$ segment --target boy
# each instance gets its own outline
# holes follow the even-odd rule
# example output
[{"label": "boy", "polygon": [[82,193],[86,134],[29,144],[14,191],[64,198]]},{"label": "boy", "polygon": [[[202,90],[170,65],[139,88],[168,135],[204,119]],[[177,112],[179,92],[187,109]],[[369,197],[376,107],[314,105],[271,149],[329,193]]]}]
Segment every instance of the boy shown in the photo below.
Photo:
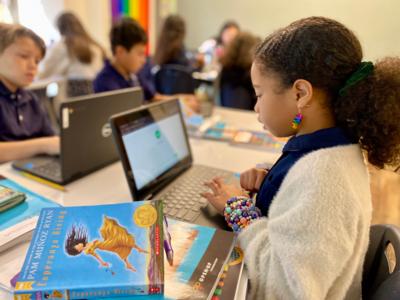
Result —
[{"label": "boy", "polygon": [[151,62],[146,57],[146,50],[147,36],[145,32],[138,22],[128,17],[124,17],[114,24],[110,33],[110,40],[113,57],[110,61],[106,61],[104,67],[97,76],[93,83],[95,93],[132,87],[139,86],[143,89],[144,97],[146,101],[155,101],[166,100],[179,97],[183,99],[190,108],[196,111],[200,108],[197,100],[194,95],[188,95],[184,94],[178,95],[164,95],[157,93],[155,88],[154,79],[150,71],[151,67]]},{"label": "boy", "polygon": [[134,20],[130,18],[121,18],[112,28],[110,34],[110,39],[113,56],[111,60],[106,62],[104,67],[94,80],[93,85],[95,93],[138,86],[143,88],[144,95],[146,100],[150,100],[154,98],[156,94],[154,86],[149,80],[149,78],[145,78],[138,73],[146,63],[146,49],[147,37],[145,32],[139,24]]},{"label": "boy", "polygon": [[49,120],[38,100],[32,93],[23,89],[32,82],[37,72],[39,61],[44,57],[45,51],[44,41],[30,30],[19,25],[11,25],[0,23],[0,162],[25,158],[39,154],[59,154],[59,137],[55,136]]}]

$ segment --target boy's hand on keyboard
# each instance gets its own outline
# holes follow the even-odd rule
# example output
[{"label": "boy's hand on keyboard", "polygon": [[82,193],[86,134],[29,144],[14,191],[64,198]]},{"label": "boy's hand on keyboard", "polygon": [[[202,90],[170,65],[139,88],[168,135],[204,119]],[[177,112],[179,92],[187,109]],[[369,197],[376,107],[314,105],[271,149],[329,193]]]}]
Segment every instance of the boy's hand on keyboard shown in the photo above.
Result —
[{"label": "boy's hand on keyboard", "polygon": [[241,187],[247,191],[252,192],[258,192],[263,181],[267,173],[267,170],[263,169],[256,168],[252,168],[240,174],[240,183]]},{"label": "boy's hand on keyboard", "polygon": [[216,208],[219,213],[223,214],[225,204],[229,198],[236,196],[247,196],[248,198],[248,193],[239,187],[234,185],[224,183],[222,178],[218,177],[214,177],[211,181],[203,183],[204,185],[210,188],[211,192],[207,192],[201,193],[201,196],[205,198]]},{"label": "boy's hand on keyboard", "polygon": [[48,154],[51,155],[55,155],[60,153],[60,140],[59,136],[52,136],[50,137],[45,137],[41,138],[43,145],[42,153]]}]

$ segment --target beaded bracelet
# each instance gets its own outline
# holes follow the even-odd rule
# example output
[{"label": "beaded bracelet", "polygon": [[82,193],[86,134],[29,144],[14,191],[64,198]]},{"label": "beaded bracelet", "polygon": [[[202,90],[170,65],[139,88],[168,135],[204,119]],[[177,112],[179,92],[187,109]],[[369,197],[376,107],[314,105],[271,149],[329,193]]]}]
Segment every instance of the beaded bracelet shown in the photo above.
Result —
[{"label": "beaded bracelet", "polygon": [[262,215],[260,210],[256,207],[251,199],[247,197],[243,196],[237,196],[231,198],[226,202],[224,211],[224,215],[225,219],[230,227],[236,232],[240,232],[242,229],[248,225],[254,220],[258,218]]}]

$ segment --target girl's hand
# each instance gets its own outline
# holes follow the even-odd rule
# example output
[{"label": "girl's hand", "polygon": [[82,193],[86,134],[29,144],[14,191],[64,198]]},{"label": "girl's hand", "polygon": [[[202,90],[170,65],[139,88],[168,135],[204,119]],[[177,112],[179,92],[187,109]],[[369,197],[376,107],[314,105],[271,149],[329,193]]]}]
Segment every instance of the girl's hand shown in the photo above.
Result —
[{"label": "girl's hand", "polygon": [[248,194],[238,187],[233,185],[224,184],[222,178],[217,177],[208,182],[203,183],[212,190],[209,192],[201,193],[201,196],[207,199],[217,210],[221,214],[223,214],[224,208],[226,203],[228,199],[234,196],[248,196]]},{"label": "girl's hand", "polygon": [[252,192],[258,192],[263,181],[267,173],[267,170],[263,169],[253,168],[243,172],[240,176],[240,183],[241,187],[247,191]]}]

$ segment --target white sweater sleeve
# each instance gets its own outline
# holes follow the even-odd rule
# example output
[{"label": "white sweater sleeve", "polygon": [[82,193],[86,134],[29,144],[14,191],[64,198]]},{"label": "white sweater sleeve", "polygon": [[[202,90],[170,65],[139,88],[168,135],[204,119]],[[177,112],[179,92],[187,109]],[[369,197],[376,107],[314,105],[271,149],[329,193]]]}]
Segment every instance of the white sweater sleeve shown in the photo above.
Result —
[{"label": "white sweater sleeve", "polygon": [[[251,299],[344,299],[364,257],[366,245],[364,240],[368,238],[369,220],[363,221],[364,214],[360,204],[360,197],[368,197],[368,191],[364,193],[353,187],[358,184],[368,189],[368,178],[365,170],[359,168],[351,174],[362,176],[359,183],[355,177],[342,173],[343,165],[325,159],[319,159],[318,155],[308,155],[295,164],[286,177],[270,208],[269,218],[263,218],[253,223],[239,235],[239,242],[244,251],[251,287]],[[344,167],[350,168],[351,164]]]},{"label": "white sweater sleeve", "polygon": [[45,57],[41,63],[39,68],[38,79],[42,79],[54,77],[61,76],[61,77],[66,76],[69,64],[70,64],[70,60],[69,56],[65,42],[62,40],[53,45],[47,52]]}]

